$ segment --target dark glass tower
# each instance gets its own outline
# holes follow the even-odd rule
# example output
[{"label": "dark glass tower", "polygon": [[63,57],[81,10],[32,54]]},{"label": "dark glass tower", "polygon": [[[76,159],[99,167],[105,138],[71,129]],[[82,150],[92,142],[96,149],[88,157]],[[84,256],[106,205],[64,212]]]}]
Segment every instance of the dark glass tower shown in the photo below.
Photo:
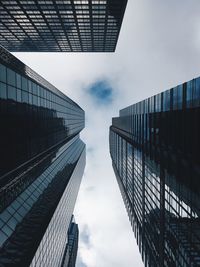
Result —
[{"label": "dark glass tower", "polygon": [[61,266],[68,237],[67,230],[69,226],[80,184],[85,164],[85,146],[79,137],[79,133],[84,127],[84,111],[74,102],[0,46],[0,123],[1,127],[0,134],[0,239],[0,266],[33,266]]},{"label": "dark glass tower", "polygon": [[77,252],[78,248],[78,241],[79,233],[78,226],[75,222],[73,215],[71,221],[69,228],[68,229],[68,242],[66,245],[65,251],[62,264],[62,267],[75,267],[76,263]]},{"label": "dark glass tower", "polygon": [[154,266],[183,267],[200,266],[200,159],[199,155],[200,145],[200,78],[197,78],[121,110],[119,118],[113,118],[112,125],[110,129],[110,152],[116,176],[131,223],[145,266],[156,267]]},{"label": "dark glass tower", "polygon": [[23,1],[17,0],[12,2],[3,0],[0,3],[0,44],[10,51],[22,51],[27,52],[31,51],[48,52],[114,52],[116,47],[117,42],[122,22],[127,2],[127,0],[87,0],[47,1]]}]

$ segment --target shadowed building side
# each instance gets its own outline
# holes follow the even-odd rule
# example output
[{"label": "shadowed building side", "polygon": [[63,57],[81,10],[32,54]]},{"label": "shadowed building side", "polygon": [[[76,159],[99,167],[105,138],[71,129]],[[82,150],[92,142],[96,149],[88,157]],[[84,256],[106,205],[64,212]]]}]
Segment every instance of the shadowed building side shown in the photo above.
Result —
[{"label": "shadowed building side", "polygon": [[116,47],[123,18],[127,2],[127,0],[101,0],[95,1],[87,0],[73,1],[75,0],[63,1],[12,1],[12,6],[9,1],[2,0],[0,4],[0,44],[10,51],[21,52],[114,52]]},{"label": "shadowed building side", "polygon": [[61,266],[68,237],[68,231],[85,165],[85,144],[79,139],[79,134],[84,127],[85,123],[84,111],[74,102],[36,73],[25,65],[0,46],[0,121],[1,125],[0,140],[1,159],[0,164],[0,266]]},{"label": "shadowed building side", "polygon": [[62,266],[63,267],[75,267],[76,263],[76,260],[78,248],[79,232],[78,226],[75,222],[74,217],[73,215],[71,221],[69,228],[68,229],[68,238],[67,242],[63,259]]}]

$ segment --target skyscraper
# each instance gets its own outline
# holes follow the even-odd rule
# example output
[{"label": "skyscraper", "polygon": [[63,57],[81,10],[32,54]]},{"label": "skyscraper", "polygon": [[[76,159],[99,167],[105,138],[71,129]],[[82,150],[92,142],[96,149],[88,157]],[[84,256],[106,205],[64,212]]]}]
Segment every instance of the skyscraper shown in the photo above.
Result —
[{"label": "skyscraper", "polygon": [[60,52],[114,52],[116,47],[117,42],[122,22],[127,2],[127,0],[82,0],[52,1],[42,1],[38,0],[30,1],[8,1],[2,0],[0,4],[0,44],[10,51],[19,51]]},{"label": "skyscraper", "polygon": [[197,78],[130,106],[120,111],[120,116],[113,119],[110,129],[110,152],[116,176],[130,220],[145,266],[178,266],[200,266],[200,159],[199,155],[200,147],[200,78]]},{"label": "skyscraper", "polygon": [[84,127],[84,111],[74,102],[3,48],[0,46],[0,122],[1,126],[0,137],[0,242],[0,266],[61,266],[68,237],[68,231],[85,164],[85,146],[79,137],[79,133]]},{"label": "skyscraper", "polygon": [[64,256],[63,258],[62,267],[75,267],[76,263],[77,252],[78,248],[78,243],[79,233],[78,226],[75,222],[74,217],[73,215],[71,221],[69,228],[68,229],[68,237],[67,244],[65,250]]}]

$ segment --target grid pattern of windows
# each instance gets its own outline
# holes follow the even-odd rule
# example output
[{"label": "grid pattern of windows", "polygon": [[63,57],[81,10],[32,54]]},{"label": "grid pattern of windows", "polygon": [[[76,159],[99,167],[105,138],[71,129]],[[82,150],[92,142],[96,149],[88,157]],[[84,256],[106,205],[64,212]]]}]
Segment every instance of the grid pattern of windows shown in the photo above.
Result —
[{"label": "grid pattern of windows", "polygon": [[[50,222],[33,260],[32,266],[39,266],[43,262],[42,266],[59,266],[62,259],[62,255],[66,240],[67,234],[67,229],[70,221],[79,187],[84,166],[84,160],[85,154],[83,151],[84,145],[77,136],[74,139],[66,144],[60,149],[57,152],[48,168],[37,177],[36,176],[34,182],[27,187],[0,215],[0,222],[1,226],[0,231],[0,246],[3,250],[0,250],[0,263],[3,263],[5,259],[8,255],[4,252],[9,250],[13,241],[18,241],[17,248],[20,252],[13,251],[15,260],[18,258],[23,266],[23,261],[27,262],[30,258],[23,254],[24,247],[28,244],[34,248],[35,244],[40,237],[40,236],[37,232],[38,226],[42,228],[48,218],[50,210],[56,207],[56,201],[59,196],[60,191],[56,187],[59,183],[65,190]],[[49,204],[45,192],[53,193],[53,198]],[[30,232],[33,236],[35,230],[36,237],[30,242],[29,238]],[[12,255],[10,255],[10,262],[13,260]],[[43,211],[43,216],[41,215],[42,209],[46,211]],[[27,237],[22,238],[24,233]],[[22,254],[26,259],[21,258]],[[19,228],[19,224],[21,228],[21,234]],[[29,224],[28,227],[23,224]],[[71,170],[74,173],[71,175]],[[32,217],[36,219],[33,221]],[[31,254],[29,250],[29,255]],[[81,156],[79,161],[80,154]]]},{"label": "grid pattern of windows", "polygon": [[74,219],[73,215],[72,218],[68,231],[68,242],[66,246],[64,255],[61,267],[75,267],[76,265],[76,261],[78,246],[79,231],[78,226],[75,222]]},{"label": "grid pattern of windows", "polygon": [[200,189],[199,177],[200,161],[199,156],[200,142],[199,138],[200,134],[199,117],[200,119],[200,78],[197,78],[133,105],[121,110],[119,118],[113,118],[112,125],[110,129],[110,151],[114,169],[128,213],[145,266],[155,267],[156,266],[182,266],[187,267],[200,265],[200,199],[199,195]]},{"label": "grid pattern of windows", "polygon": [[[71,215],[73,212],[74,207],[80,184],[85,164],[85,150],[83,150],[83,143],[79,148],[79,152],[77,155],[81,152],[80,157],[67,186],[60,201],[54,214],[42,239],[33,259],[29,267],[50,266],[62,266],[62,263],[66,246],[66,242],[69,246],[68,233],[68,229],[70,226]],[[72,163],[74,159],[69,158]]]},{"label": "grid pattern of windows", "polygon": [[[34,72],[29,71],[29,75],[22,70],[28,69],[22,62],[17,62],[20,68],[14,68],[15,64],[9,64],[12,58],[15,60],[13,56],[6,60],[4,56],[8,53],[3,49],[1,49],[0,60],[0,106],[1,138],[0,142],[1,152],[4,156],[1,161],[0,176],[4,175],[25,162],[35,157],[39,154],[58,144],[80,132],[84,127],[84,111],[70,99],[60,92]],[[8,176],[4,181],[8,182]],[[1,186],[4,184],[1,178]]]},{"label": "grid pattern of windows", "polygon": [[0,139],[1,162],[0,167],[0,266],[6,266],[43,266],[61,266],[63,256],[67,241],[67,231],[73,211],[85,164],[85,146],[79,137],[79,133],[84,127],[84,111],[74,102],[32,70],[18,60],[4,49],[0,47],[0,120],[1,126]]},{"label": "grid pattern of windows", "polygon": [[111,52],[115,51],[117,41],[127,1],[128,0],[78,0],[56,1],[26,1],[18,0],[12,1],[2,0],[0,4],[0,44],[10,51],[28,51],[79,52]]}]

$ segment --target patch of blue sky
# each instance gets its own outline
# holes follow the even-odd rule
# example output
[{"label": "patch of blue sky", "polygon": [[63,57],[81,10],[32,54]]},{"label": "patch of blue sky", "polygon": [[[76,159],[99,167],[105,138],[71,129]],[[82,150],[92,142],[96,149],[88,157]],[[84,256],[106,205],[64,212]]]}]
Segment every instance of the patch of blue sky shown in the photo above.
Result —
[{"label": "patch of blue sky", "polygon": [[93,84],[92,84],[88,91],[91,96],[100,104],[108,104],[112,102],[113,100],[113,90],[112,88],[107,81],[99,81]]}]

